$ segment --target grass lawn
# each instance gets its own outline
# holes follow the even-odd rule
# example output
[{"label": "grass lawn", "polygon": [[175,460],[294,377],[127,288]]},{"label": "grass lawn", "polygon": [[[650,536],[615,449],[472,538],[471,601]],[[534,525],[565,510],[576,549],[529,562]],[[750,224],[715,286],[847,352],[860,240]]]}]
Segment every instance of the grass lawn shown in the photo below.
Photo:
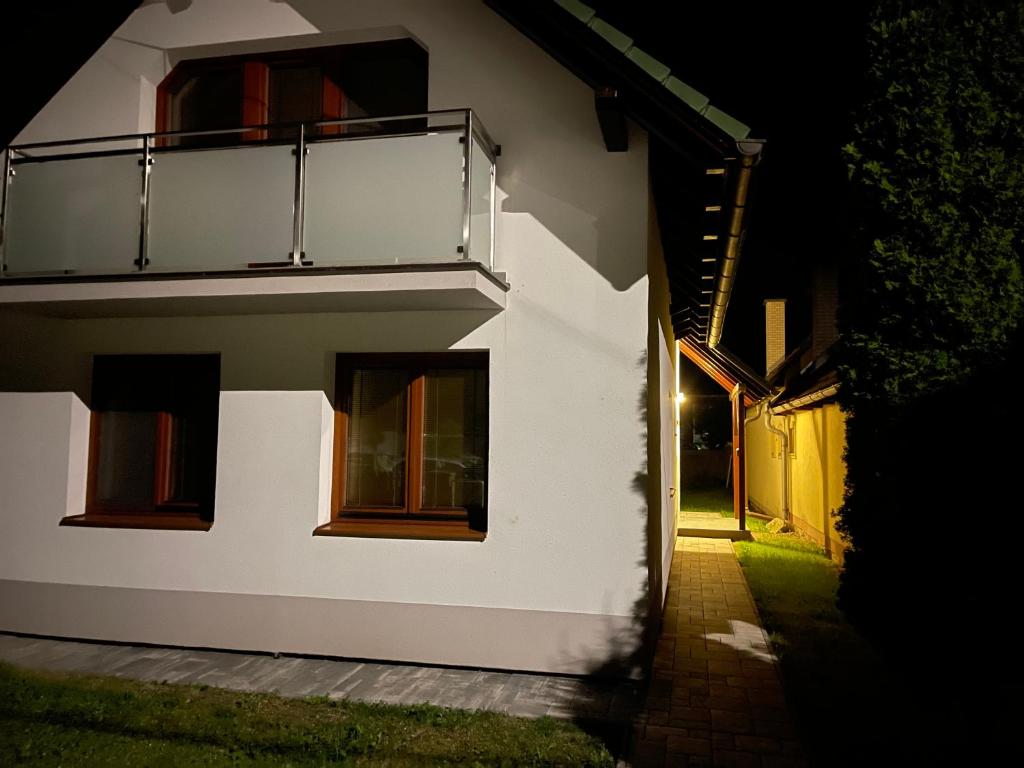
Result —
[{"label": "grass lawn", "polygon": [[[706,512],[716,513],[724,517],[732,518],[734,514],[732,490],[716,486],[710,488],[684,489],[681,496],[681,511]],[[759,519],[748,514],[746,521],[746,529],[755,532],[765,530],[766,521]]]},{"label": "grass lawn", "polygon": [[732,490],[719,486],[683,489],[680,498],[681,511],[706,512],[718,513],[726,516],[733,516]]},{"label": "grass lawn", "polygon": [[735,542],[734,547],[780,662],[788,700],[802,737],[816,765],[870,765],[899,751],[900,696],[895,692],[882,662],[869,645],[842,616],[835,603],[839,570],[814,543],[798,534],[759,533],[753,542]]},{"label": "grass lawn", "polygon": [[436,765],[611,766],[614,762],[602,743],[568,722],[549,719],[530,720],[493,713],[454,710],[426,705],[396,706],[329,700],[325,697],[303,700],[287,699],[276,695],[241,693],[202,686],[179,686],[99,677],[35,672],[0,664],[0,765],[67,766],[207,766]]}]

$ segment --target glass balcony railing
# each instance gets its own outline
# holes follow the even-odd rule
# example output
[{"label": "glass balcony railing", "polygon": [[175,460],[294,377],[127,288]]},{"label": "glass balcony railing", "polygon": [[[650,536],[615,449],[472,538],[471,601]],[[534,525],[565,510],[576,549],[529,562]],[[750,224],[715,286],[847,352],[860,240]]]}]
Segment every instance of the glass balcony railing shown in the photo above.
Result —
[{"label": "glass balcony railing", "polygon": [[[366,118],[200,132],[149,134],[13,146],[7,154],[0,234],[0,262],[4,278],[234,272],[241,270],[448,263],[469,260],[493,268],[494,181],[496,146],[470,109],[381,118]],[[286,140],[267,140],[267,136],[291,136]]]}]

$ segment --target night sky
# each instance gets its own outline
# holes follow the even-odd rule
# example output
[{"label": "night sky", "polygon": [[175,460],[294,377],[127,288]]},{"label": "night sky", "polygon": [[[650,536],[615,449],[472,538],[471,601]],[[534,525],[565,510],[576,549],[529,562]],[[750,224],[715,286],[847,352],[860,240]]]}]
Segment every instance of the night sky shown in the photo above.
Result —
[{"label": "night sky", "polygon": [[5,99],[4,108],[0,110],[0,147],[5,147],[25,125],[109,37],[125,18],[140,4],[142,0],[107,0],[97,3],[78,0],[54,0],[44,3],[19,1],[5,5],[3,27],[5,34],[0,50],[0,85]]},{"label": "night sky", "polygon": [[712,102],[752,127],[751,135],[768,141],[758,173],[742,260],[726,320],[722,343],[760,372],[763,368],[763,299],[778,296],[787,297],[787,337],[792,347],[809,332],[808,270],[818,259],[834,259],[843,229],[846,204],[845,171],[839,152],[846,140],[849,112],[857,99],[865,25],[860,4],[765,3],[755,7],[723,3],[702,4],[635,1],[587,0],[599,15],[633,37],[637,45],[670,66],[676,76],[709,96]]}]

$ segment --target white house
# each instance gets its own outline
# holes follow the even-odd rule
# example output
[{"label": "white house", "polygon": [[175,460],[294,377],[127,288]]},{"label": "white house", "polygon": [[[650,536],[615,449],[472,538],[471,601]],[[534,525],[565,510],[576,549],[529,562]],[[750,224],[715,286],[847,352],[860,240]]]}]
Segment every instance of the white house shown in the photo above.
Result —
[{"label": "white house", "polygon": [[[28,125],[5,155],[0,318],[0,630],[68,637],[576,673],[598,672],[635,657],[645,628],[658,622],[677,524],[676,337],[717,344],[738,256],[747,186],[761,143],[583,3],[450,0],[195,0],[143,3]],[[681,246],[663,255],[662,234],[670,220]],[[652,181],[651,151],[672,174]]]}]

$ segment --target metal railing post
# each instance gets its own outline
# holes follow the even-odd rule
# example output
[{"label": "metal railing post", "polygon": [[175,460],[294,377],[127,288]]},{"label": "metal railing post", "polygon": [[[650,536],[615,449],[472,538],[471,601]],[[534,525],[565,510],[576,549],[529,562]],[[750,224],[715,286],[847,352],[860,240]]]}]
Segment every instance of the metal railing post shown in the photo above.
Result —
[{"label": "metal railing post", "polygon": [[291,258],[293,266],[301,266],[304,258],[303,248],[304,226],[304,178],[306,149],[305,132],[305,123],[299,125],[298,137],[295,150],[296,155],[295,176],[295,184],[293,206],[293,233]]},{"label": "metal railing post", "polygon": [[496,196],[496,162],[492,159],[490,167],[490,177],[489,182],[490,186],[489,209],[489,230],[490,234],[489,251],[489,262],[487,266],[489,270],[494,270],[494,254],[495,250],[496,234],[495,230],[496,226],[496,204],[495,200]]},{"label": "metal railing post", "polygon": [[463,156],[464,177],[463,182],[463,218],[461,256],[462,260],[468,260],[470,256],[470,248],[472,191],[471,187],[472,165],[473,114],[471,108],[466,110]]},{"label": "metal railing post", "polygon": [[7,271],[6,252],[6,235],[8,219],[8,192],[11,175],[11,157],[13,150],[8,149],[4,152],[2,198],[0,198],[0,280],[6,275]]},{"label": "metal railing post", "polygon": [[139,271],[145,271],[149,263],[148,256],[149,199],[150,195],[150,187],[151,167],[154,161],[151,154],[151,136],[147,135],[143,137],[143,156],[141,163],[143,168],[142,179],[142,189],[140,197],[140,226],[138,258],[136,262]]}]

